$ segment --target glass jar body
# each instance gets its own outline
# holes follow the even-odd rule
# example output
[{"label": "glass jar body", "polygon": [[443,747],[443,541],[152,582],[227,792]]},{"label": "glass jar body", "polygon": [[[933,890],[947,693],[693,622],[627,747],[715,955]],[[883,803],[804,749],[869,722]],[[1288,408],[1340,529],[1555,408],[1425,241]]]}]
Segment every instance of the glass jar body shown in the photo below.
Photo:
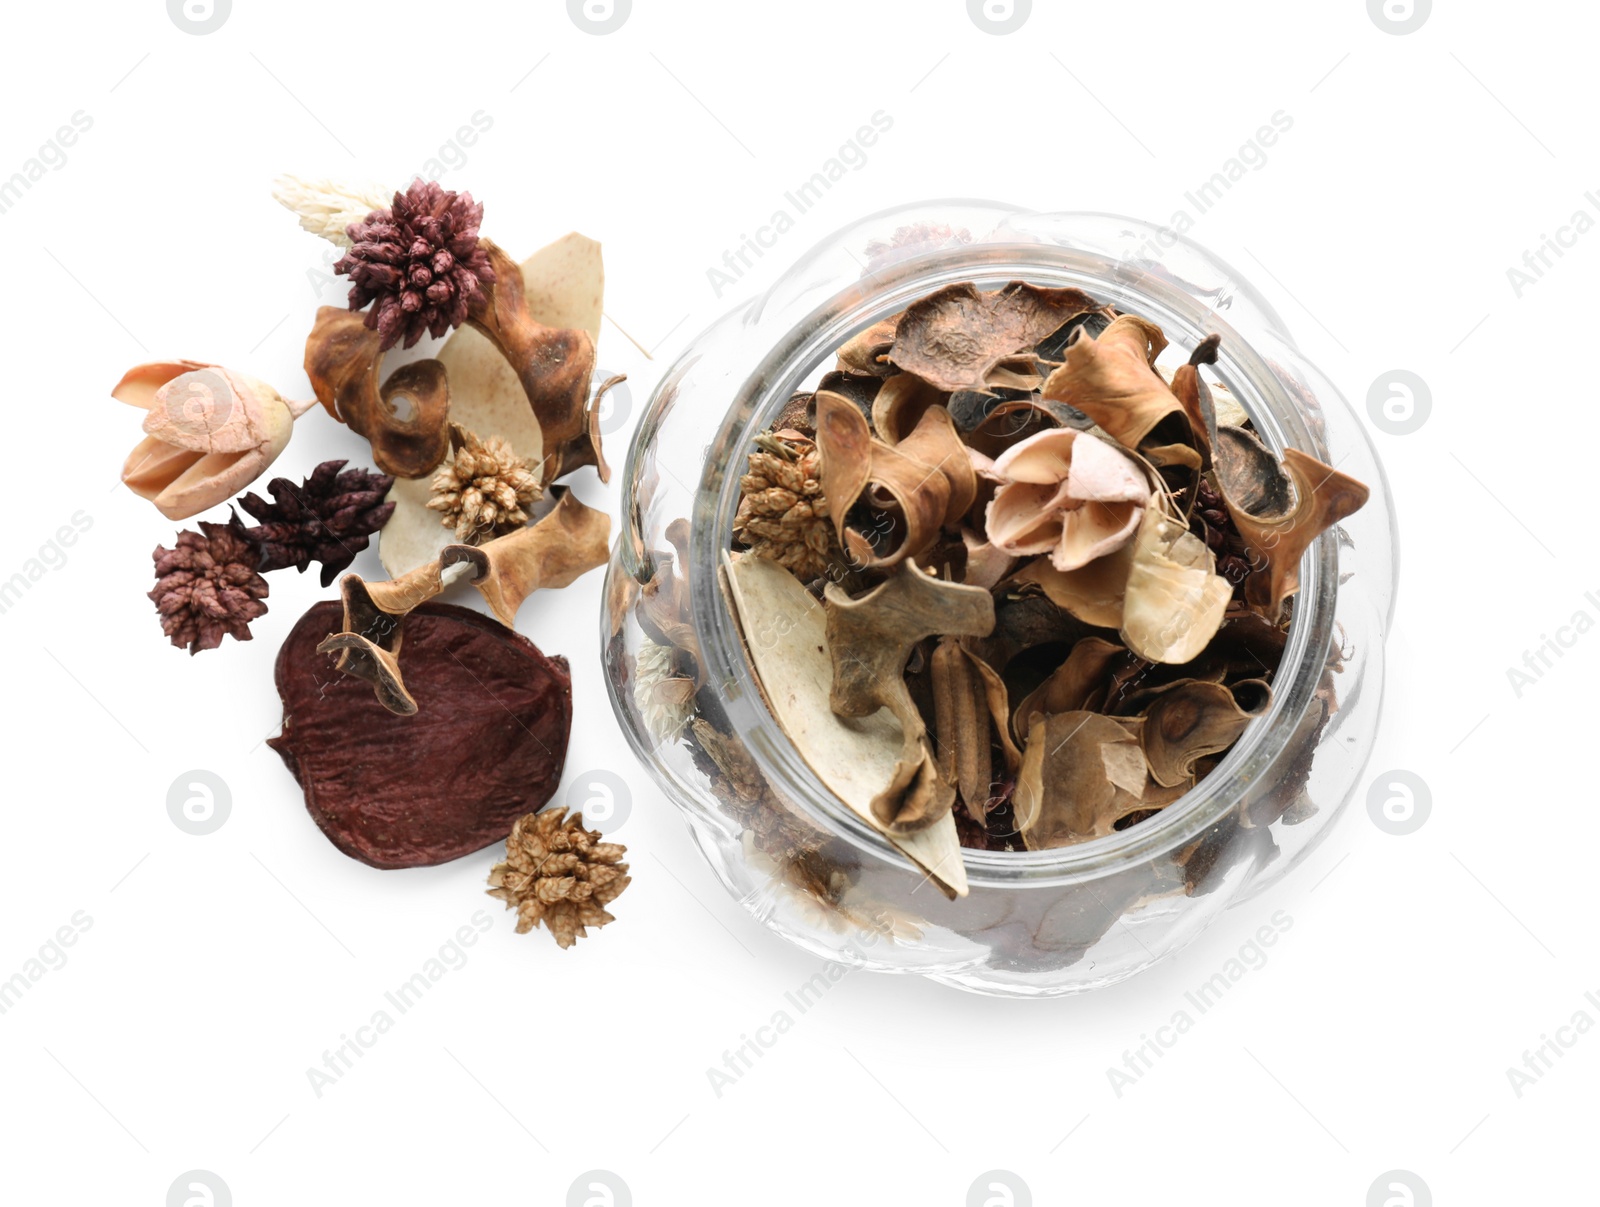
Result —
[{"label": "glass jar body", "polygon": [[[1295,867],[1339,814],[1357,782],[1376,732],[1396,561],[1393,511],[1382,469],[1360,423],[1333,385],[1300,355],[1273,309],[1228,266],[1170,230],[1102,214],[1035,214],[995,203],[956,201],[921,205],[868,217],[817,245],[769,290],[702,332],[661,380],[629,452],[624,478],[625,527],[610,566],[602,640],[612,703],[635,753],[688,820],[699,846],[728,889],[765,924],[815,954],[878,971],[912,972],[975,991],[1024,996],[1071,993],[1124,979],[1184,946],[1225,907]],[[1288,648],[1275,680],[1275,703],[1208,778],[1154,818],[1098,841],[1042,852],[967,852],[968,896],[952,900],[820,784],[765,707],[718,580],[748,452],[792,394],[813,380],[845,339],[943,285],[970,280],[989,289],[1014,280],[1073,287],[1160,324],[1172,345],[1162,363],[1180,363],[1206,334],[1221,333],[1223,354],[1215,369],[1272,447],[1299,447],[1372,487],[1368,505],[1307,550]]]}]

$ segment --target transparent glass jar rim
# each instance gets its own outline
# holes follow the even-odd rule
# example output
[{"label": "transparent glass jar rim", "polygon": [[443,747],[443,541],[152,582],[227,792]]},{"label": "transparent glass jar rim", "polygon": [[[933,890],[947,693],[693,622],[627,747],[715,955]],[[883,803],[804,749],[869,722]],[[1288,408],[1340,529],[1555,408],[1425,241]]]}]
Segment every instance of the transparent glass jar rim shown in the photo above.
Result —
[{"label": "transparent glass jar rim", "polygon": [[[1016,279],[1051,285],[1068,284],[1158,322],[1176,347],[1190,347],[1212,331],[1224,336],[1216,371],[1250,413],[1264,439],[1278,451],[1293,445],[1318,455],[1326,450],[1271,366],[1210,305],[1170,281],[1100,254],[1042,241],[985,241],[908,257],[839,291],[766,343],[769,348],[735,391],[713,446],[742,454],[805,376],[849,336],[945,284],[972,279],[989,287]],[[1270,713],[1253,724],[1218,767],[1179,801],[1139,825],[1090,842],[1038,852],[963,851],[970,883],[977,885],[1055,884],[1103,875],[1186,846],[1227,815],[1283,754],[1315,692],[1334,630],[1337,551],[1329,534],[1314,543],[1302,562],[1300,591]],[[738,499],[737,474],[707,458],[691,524],[689,572],[693,595],[693,617],[709,682],[754,684],[744,645],[717,580]],[[825,786],[783,733],[756,689],[736,693],[722,702],[764,774],[820,825],[878,859],[914,866]],[[1171,232],[1112,215],[1036,215],[1039,219],[1111,219],[1209,261],[1232,279],[1238,275],[1190,241]],[[778,288],[831,248],[825,239],[766,294],[734,312],[759,325],[763,305]],[[624,515],[636,515],[632,492],[641,441],[635,442],[624,479]],[[938,213],[938,203],[876,215],[878,220]],[[666,401],[659,390],[652,413]]]}]

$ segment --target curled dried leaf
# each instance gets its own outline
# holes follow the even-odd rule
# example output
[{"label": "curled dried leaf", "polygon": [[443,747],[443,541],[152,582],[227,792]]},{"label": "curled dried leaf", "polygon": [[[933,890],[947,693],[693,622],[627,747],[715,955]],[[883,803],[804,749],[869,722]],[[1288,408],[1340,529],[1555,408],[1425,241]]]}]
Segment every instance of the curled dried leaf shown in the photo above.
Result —
[{"label": "curled dried leaf", "polygon": [[1157,694],[1145,712],[1141,741],[1151,777],[1161,786],[1176,787],[1193,781],[1196,761],[1203,756],[1219,753],[1231,747],[1251,721],[1265,712],[1271,701],[1271,690],[1262,680],[1249,680],[1230,686],[1198,680],[1184,680]]},{"label": "curled dried leaf", "polygon": [[[817,444],[821,454],[821,483],[838,539],[858,566],[887,569],[925,551],[937,538],[951,503],[951,478],[938,468],[923,463],[874,438],[865,415],[856,406],[835,392],[819,390],[816,396]],[[870,485],[896,507],[904,535],[886,555],[878,556],[869,538],[847,524],[850,510]],[[949,472],[954,476],[960,469],[952,465]]]},{"label": "curled dried leaf", "polygon": [[1077,640],[1065,661],[1037,688],[1022,700],[1015,711],[1014,728],[1018,735],[1028,735],[1035,719],[1041,715],[1085,711],[1105,711],[1112,670],[1128,660],[1128,652],[1118,644],[1093,636]]},{"label": "curled dried leaf", "polygon": [[1066,347],[1064,363],[1049,376],[1042,389],[1045,398],[1063,402],[1084,413],[1126,448],[1135,450],[1168,416],[1184,414],[1180,403],[1152,365],[1167,342],[1160,328],[1139,316],[1125,314],[1116,318],[1097,338],[1080,331]]}]

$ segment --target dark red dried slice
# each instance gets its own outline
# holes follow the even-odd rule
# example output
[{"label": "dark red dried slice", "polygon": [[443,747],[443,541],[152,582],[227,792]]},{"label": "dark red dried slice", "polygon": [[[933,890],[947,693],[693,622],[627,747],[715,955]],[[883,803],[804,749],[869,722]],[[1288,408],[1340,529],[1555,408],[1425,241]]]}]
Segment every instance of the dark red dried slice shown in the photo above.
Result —
[{"label": "dark red dried slice", "polygon": [[334,670],[333,655],[316,653],[316,645],[342,627],[342,607],[334,600],[315,604],[299,621],[279,651],[274,678],[285,708],[282,734],[269,741],[301,785],[311,817],[340,851],[377,868],[400,868],[441,864],[505,839],[518,816],[539,810],[553,795],[562,775],[571,722],[571,685],[566,659],[545,657],[530,641],[485,615],[457,606],[432,602],[419,606],[405,619],[401,662],[419,711],[410,717],[390,713],[376,698],[368,683]]}]

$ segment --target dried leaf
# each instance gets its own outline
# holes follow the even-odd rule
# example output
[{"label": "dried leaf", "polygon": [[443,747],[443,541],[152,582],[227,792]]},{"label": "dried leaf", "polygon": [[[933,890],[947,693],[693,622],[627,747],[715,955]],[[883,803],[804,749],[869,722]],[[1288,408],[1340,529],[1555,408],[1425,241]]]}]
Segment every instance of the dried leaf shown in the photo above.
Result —
[{"label": "dried leaf", "polygon": [[1029,349],[1076,314],[1095,308],[1096,303],[1080,290],[1043,288],[1015,281],[998,291],[980,292],[970,282],[948,286],[913,304],[900,319],[890,358],[895,365],[918,376],[939,390],[988,389],[988,373],[1013,354]]},{"label": "dried leaf", "polygon": [[1215,559],[1203,541],[1162,511],[1156,498],[1147,508],[1135,540],[1125,591],[1121,632],[1126,647],[1140,657],[1152,662],[1186,663],[1200,654],[1219,628],[1233,591],[1228,581],[1215,573]]},{"label": "dried leaf", "polygon": [[1167,342],[1159,327],[1138,316],[1125,314],[1115,319],[1096,339],[1082,332],[1067,345],[1064,363],[1050,375],[1043,387],[1044,398],[1061,401],[1083,412],[1127,449],[1136,449],[1167,416],[1184,414],[1181,404],[1152,366]]},{"label": "dried leaf", "polygon": [[743,556],[725,561],[727,581],[753,667],[770,710],[800,754],[816,775],[843,803],[929,874],[948,896],[966,896],[967,880],[953,818],[949,814],[915,834],[892,834],[874,813],[872,802],[896,774],[905,745],[903,728],[890,710],[881,709],[858,720],[846,720],[833,711],[829,696],[834,673],[827,649],[825,610],[791,574],[765,559]]},{"label": "dried leaf", "polygon": [[946,817],[955,795],[940,778],[924,723],[905,683],[905,667],[913,646],[928,636],[987,636],[994,626],[993,599],[985,590],[935,579],[910,563],[901,563],[886,582],[858,599],[851,599],[836,583],[826,586],[826,645],[834,670],[829,700],[835,712],[844,717],[865,717],[886,706],[900,722],[905,739],[894,777],[872,800],[872,812],[891,833],[912,833]]},{"label": "dried leaf", "polygon": [[1270,688],[1259,679],[1229,686],[1189,679],[1172,685],[1157,695],[1146,711],[1141,741],[1152,779],[1169,788],[1193,781],[1196,760],[1205,755],[1219,753],[1231,747],[1251,721],[1265,712],[1271,701]]},{"label": "dried leaf", "polygon": [[1142,722],[1083,711],[1036,716],[1031,724],[1014,798],[1017,827],[1030,851],[1058,847],[1109,835],[1121,818],[1163,806],[1177,796],[1150,783],[1138,736]]},{"label": "dried leaf", "polygon": [[[1233,491],[1241,484],[1223,488],[1223,495],[1236,526],[1252,552],[1252,571],[1245,585],[1246,598],[1252,605],[1274,614],[1283,600],[1298,591],[1300,558],[1319,535],[1366,504],[1370,491],[1364,484],[1297,449],[1286,449],[1281,474],[1291,502],[1278,507],[1280,492],[1274,488],[1255,493],[1265,501],[1262,512],[1253,513],[1234,503]],[[1223,480],[1223,466],[1231,462],[1233,448],[1254,438],[1240,429],[1221,428],[1217,457],[1219,486]]]},{"label": "dried leaf", "polygon": [[1283,600],[1297,591],[1299,563],[1306,549],[1320,534],[1364,505],[1370,495],[1367,486],[1297,449],[1285,450],[1282,465],[1249,430],[1219,422],[1210,388],[1200,375],[1199,366],[1215,362],[1220,337],[1211,335],[1197,347],[1189,362],[1174,374],[1173,389],[1215,470],[1217,485],[1235,525],[1250,550],[1251,572],[1245,583],[1245,597],[1250,604],[1274,616]]},{"label": "dried leaf", "polygon": [[448,451],[448,413],[451,392],[439,361],[417,361],[400,367],[380,389],[379,378],[383,356],[378,332],[366,328],[364,314],[331,307],[321,307],[305,348],[304,366],[316,396],[331,415],[371,442],[375,461],[381,471],[403,479],[420,478],[435,469]]},{"label": "dried leaf", "polygon": [[1040,715],[1084,711],[1104,711],[1108,692],[1110,672],[1119,661],[1128,658],[1128,652],[1120,645],[1095,637],[1086,637],[1076,642],[1066,660],[1037,688],[1017,706],[1013,727],[1018,735],[1028,735],[1035,719]]},{"label": "dried leaf", "polygon": [[1118,629],[1122,624],[1126,586],[1133,559],[1135,545],[1131,541],[1114,552],[1071,571],[1062,571],[1055,568],[1048,557],[1039,557],[1017,570],[1011,581],[1017,585],[1036,584],[1049,600],[1083,622],[1098,627]]}]

